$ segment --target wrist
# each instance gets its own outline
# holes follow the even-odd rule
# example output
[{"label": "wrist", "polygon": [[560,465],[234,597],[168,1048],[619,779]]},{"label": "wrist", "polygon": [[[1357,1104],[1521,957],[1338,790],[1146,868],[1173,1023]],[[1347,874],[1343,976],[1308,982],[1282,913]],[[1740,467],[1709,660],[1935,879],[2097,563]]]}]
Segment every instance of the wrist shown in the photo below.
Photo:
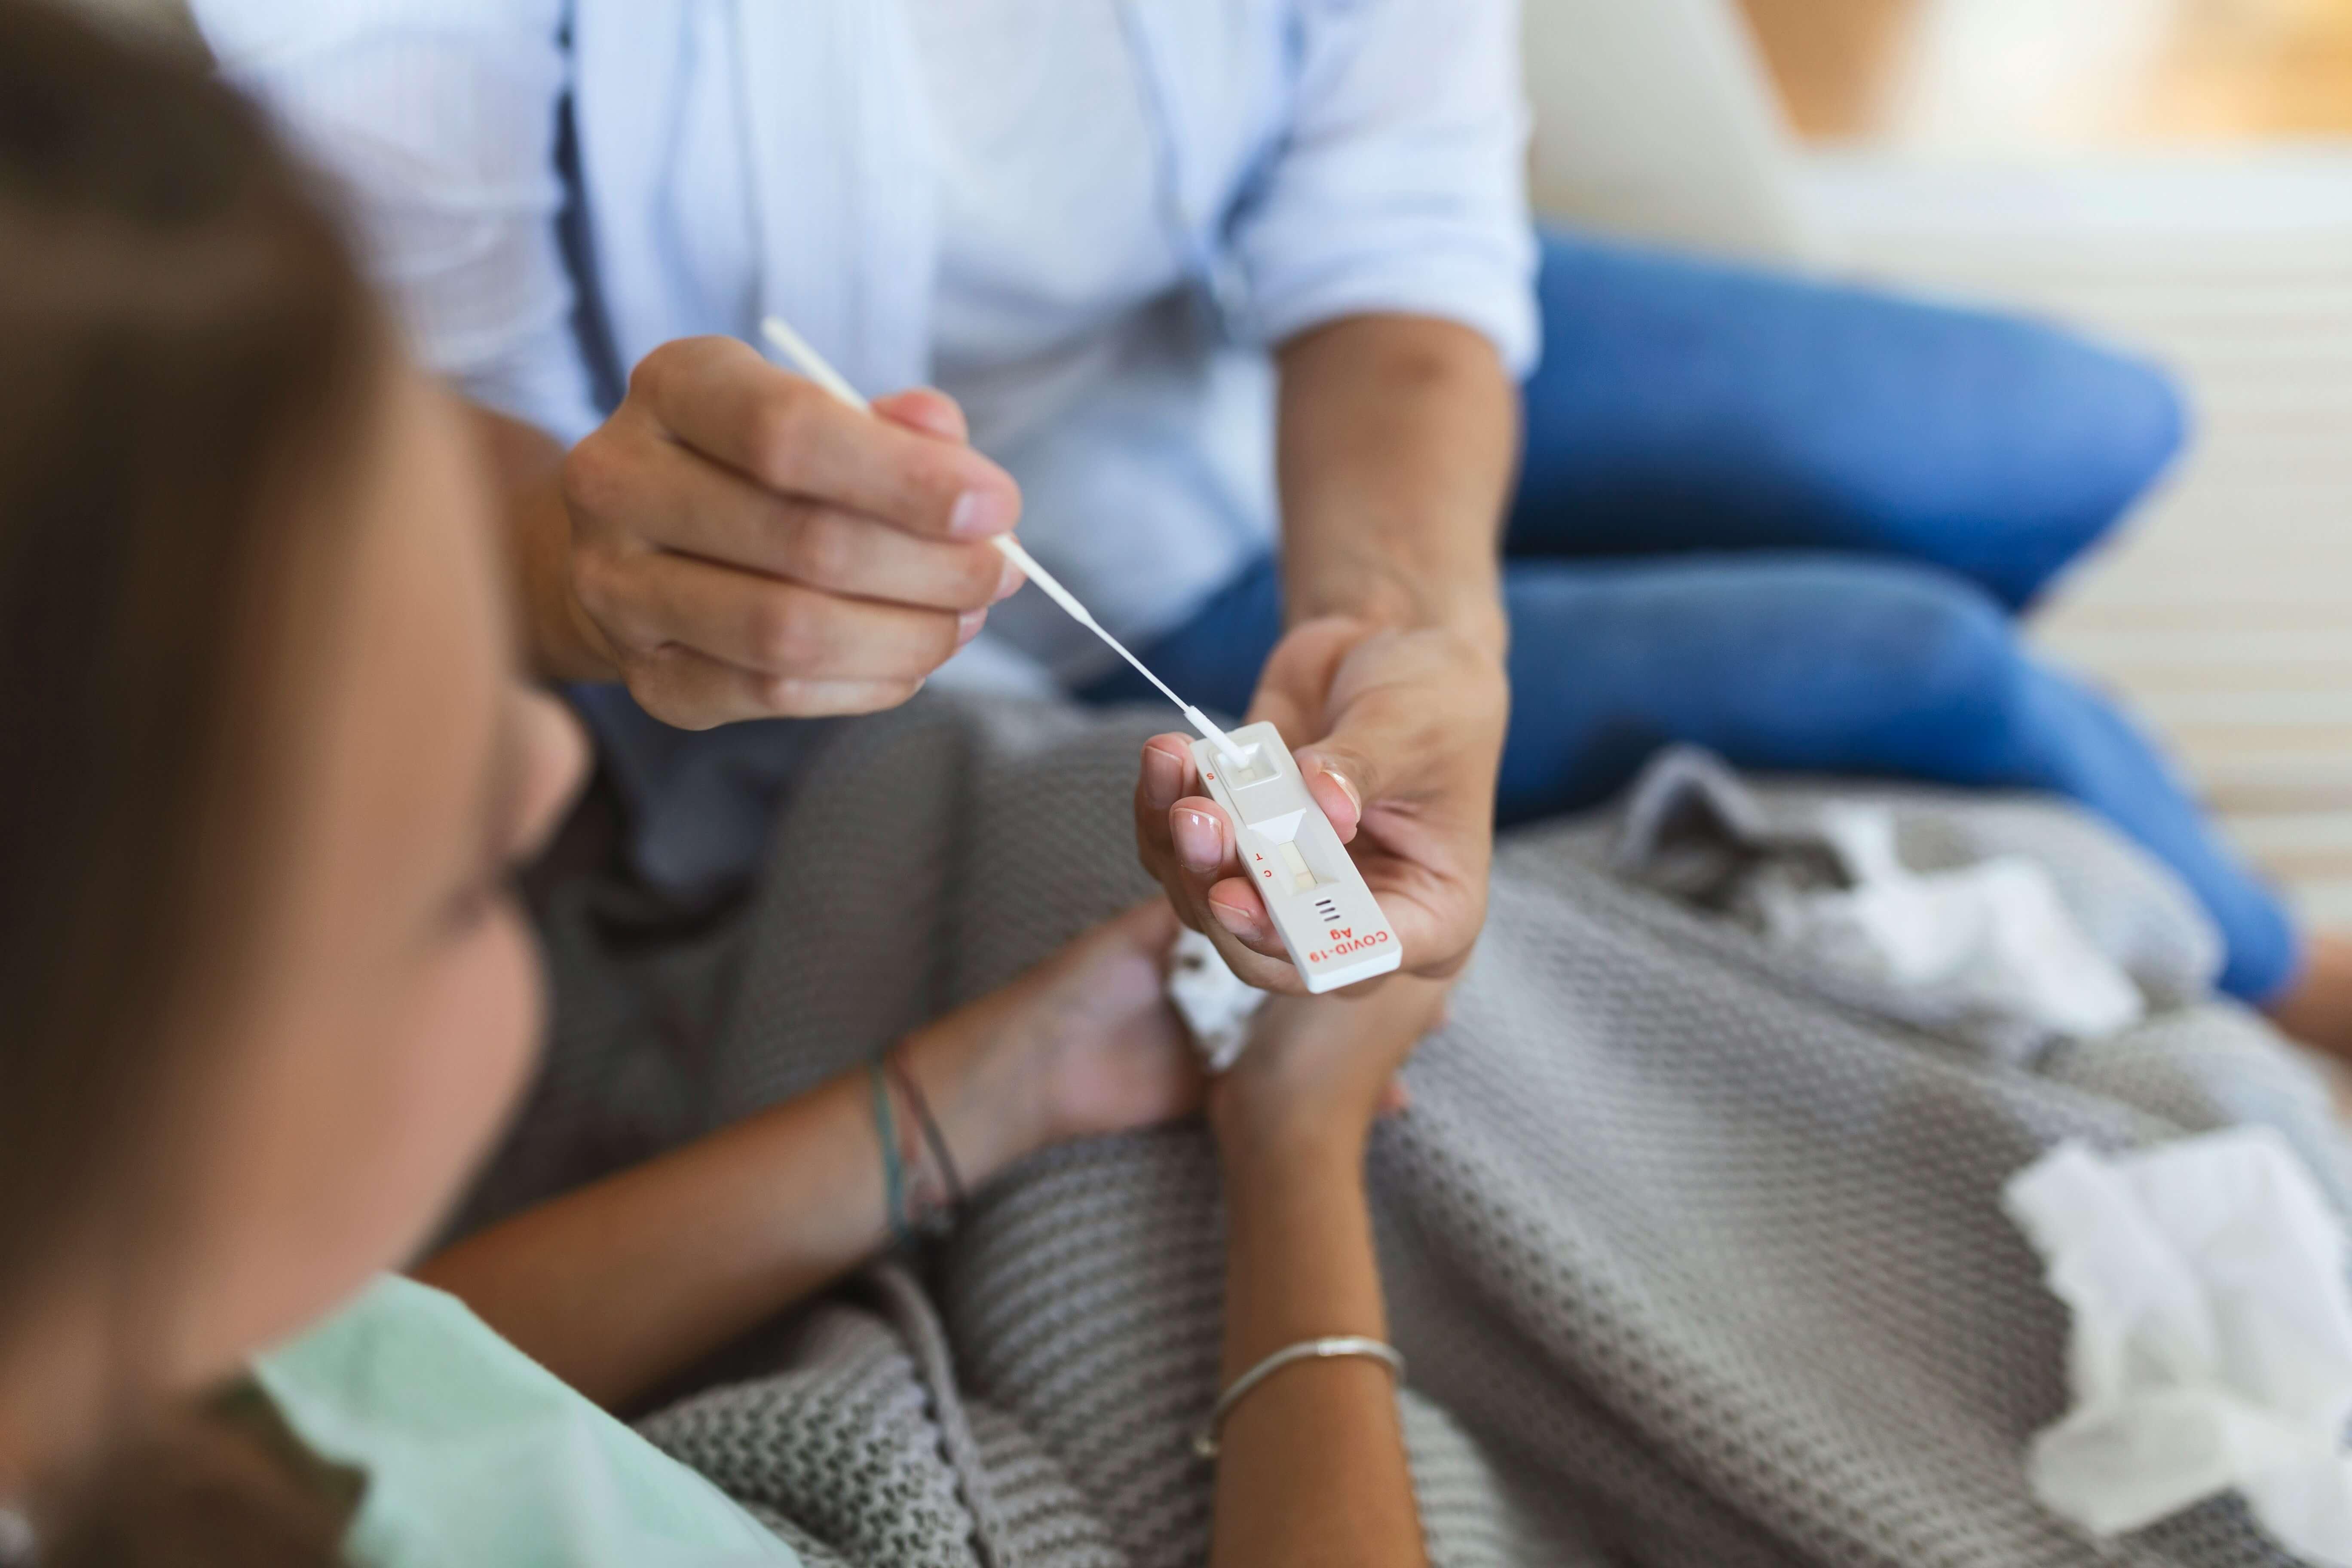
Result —
[{"label": "wrist", "polygon": [[1283,1345],[1327,1335],[1353,1334],[1385,1340],[1386,1326],[1371,1251],[1364,1176],[1364,1142],[1361,1130],[1320,1118],[1276,1119],[1236,1116],[1230,1108],[1214,1112],[1227,1215],[1228,1285],[1224,1372],[1228,1380]]},{"label": "wrist", "polygon": [[1501,601],[1499,574],[1493,563],[1481,560],[1472,570],[1415,572],[1400,563],[1371,561],[1330,565],[1316,574],[1316,582],[1293,584],[1289,593],[1292,623],[1326,616],[1346,616],[1382,629],[1435,629],[1457,636],[1499,663],[1507,642],[1507,623]]},{"label": "wrist", "polygon": [[999,1172],[1054,1142],[1053,1099],[1045,1065],[1022,1029],[992,1008],[961,1010],[906,1037],[892,1051],[900,1068],[914,1079],[932,1110],[966,1184],[975,1189]]},{"label": "wrist", "polygon": [[1373,1112],[1368,1106],[1360,1114],[1272,1096],[1226,1092],[1236,1087],[1226,1083],[1210,1096],[1207,1117],[1229,1180],[1240,1186],[1265,1180],[1289,1185],[1304,1181],[1343,1180],[1350,1184],[1360,1180]]}]

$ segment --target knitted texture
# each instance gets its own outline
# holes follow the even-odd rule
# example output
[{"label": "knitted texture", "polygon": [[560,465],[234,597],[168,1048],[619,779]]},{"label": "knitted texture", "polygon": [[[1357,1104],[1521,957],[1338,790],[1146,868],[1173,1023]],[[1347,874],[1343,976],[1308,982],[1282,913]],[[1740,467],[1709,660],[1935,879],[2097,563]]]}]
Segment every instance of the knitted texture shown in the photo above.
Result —
[{"label": "knitted texture", "polygon": [[[2119,1148],[2253,1116],[2280,1124],[2334,1193],[2348,1190],[2323,1089],[2252,1019],[2230,1008],[2171,1006],[2124,1038],[2010,1066],[1832,998],[1742,931],[1608,877],[1604,831],[1586,825],[1519,835],[1498,854],[1487,930],[1444,1028],[1408,1068],[1413,1109],[1376,1132],[1368,1173],[1395,1338],[1412,1363],[1404,1425],[1432,1552],[1440,1563],[1976,1568],[2284,1563],[2226,1501],[2100,1548],[2033,1504],[2020,1466],[2027,1438],[2064,1409],[2064,1317],[1996,1202],[2003,1180],[2064,1136]],[[1049,1151],[990,1186],[958,1235],[927,1259],[929,1290],[889,1282],[803,1314],[768,1375],[709,1390],[647,1421],[648,1434],[778,1523],[814,1563],[1166,1568],[1205,1561],[1213,1476],[1186,1448],[1215,1391],[1223,1258],[1216,1163],[1199,1128],[1179,1127]],[[750,930],[740,990],[714,1056],[713,1119],[727,1120],[814,1086],[941,1010],[993,988],[1151,889],[1134,865],[1129,807],[1138,744],[1161,720],[931,702],[843,731],[794,794]],[[2064,880],[2140,877],[2154,894],[2090,929],[2144,973],[2151,952],[2201,953],[2195,917],[2138,859],[2060,808],[1906,798],[1906,830],[2052,847]]]}]

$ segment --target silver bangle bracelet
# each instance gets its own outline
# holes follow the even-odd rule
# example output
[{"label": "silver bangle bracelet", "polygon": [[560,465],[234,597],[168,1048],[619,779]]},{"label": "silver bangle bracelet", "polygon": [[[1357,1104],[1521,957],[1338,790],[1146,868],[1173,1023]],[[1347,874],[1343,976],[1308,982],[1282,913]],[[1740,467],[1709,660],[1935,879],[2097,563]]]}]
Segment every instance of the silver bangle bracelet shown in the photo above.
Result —
[{"label": "silver bangle bracelet", "polygon": [[1193,1438],[1193,1451],[1202,1460],[1213,1460],[1219,1456],[1221,1427],[1234,1406],[1267,1378],[1286,1366],[1304,1361],[1345,1358],[1370,1359],[1385,1365],[1400,1385],[1405,1377],[1405,1361],[1394,1348],[1380,1341],[1360,1336],[1336,1336],[1298,1342],[1275,1352],[1238,1377],[1219,1397],[1206,1424]]}]

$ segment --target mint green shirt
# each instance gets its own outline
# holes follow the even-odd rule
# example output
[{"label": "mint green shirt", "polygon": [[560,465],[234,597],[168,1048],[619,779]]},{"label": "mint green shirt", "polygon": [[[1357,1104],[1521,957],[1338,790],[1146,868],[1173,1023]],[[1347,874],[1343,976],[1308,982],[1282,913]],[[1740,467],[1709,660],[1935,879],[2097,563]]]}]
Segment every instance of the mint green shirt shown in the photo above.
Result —
[{"label": "mint green shirt", "polygon": [[344,1549],[363,1568],[800,1568],[797,1554],[709,1482],[665,1455],[500,1338],[454,1298],[405,1279],[384,1277],[324,1324],[257,1361],[253,1373],[296,1434],[321,1458],[365,1471],[368,1485]]}]

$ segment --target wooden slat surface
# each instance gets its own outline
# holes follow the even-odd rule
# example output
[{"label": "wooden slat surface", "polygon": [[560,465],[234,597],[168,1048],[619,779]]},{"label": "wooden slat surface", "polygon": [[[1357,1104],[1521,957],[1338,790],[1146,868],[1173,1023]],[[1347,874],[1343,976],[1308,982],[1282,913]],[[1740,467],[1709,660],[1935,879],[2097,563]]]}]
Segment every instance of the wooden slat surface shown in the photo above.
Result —
[{"label": "wooden slat surface", "polygon": [[2352,0],[1741,0],[1800,132],[1824,142],[1930,141],[1941,147],[2188,143],[2352,133]]}]

